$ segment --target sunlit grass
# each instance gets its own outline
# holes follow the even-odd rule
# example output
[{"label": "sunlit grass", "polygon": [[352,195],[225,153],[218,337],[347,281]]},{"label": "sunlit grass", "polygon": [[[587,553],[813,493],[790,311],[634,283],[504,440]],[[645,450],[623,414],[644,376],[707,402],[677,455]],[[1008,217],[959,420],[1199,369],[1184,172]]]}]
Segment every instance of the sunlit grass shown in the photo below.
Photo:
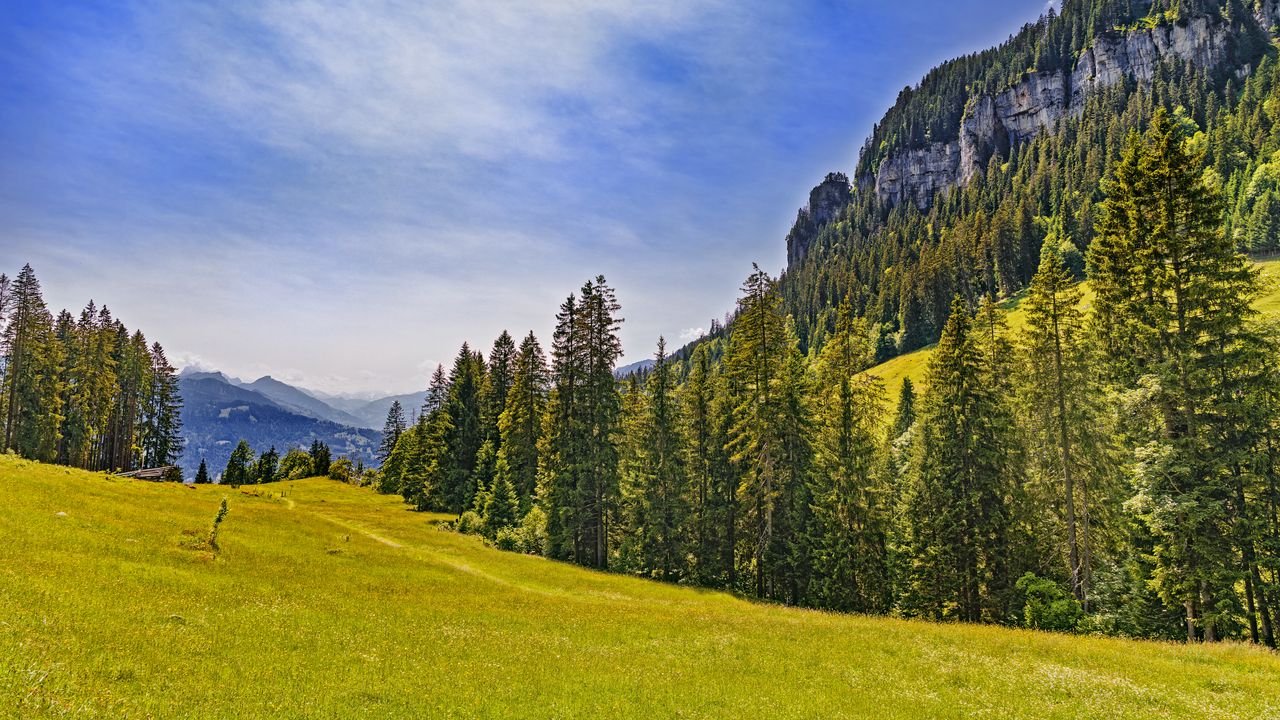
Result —
[{"label": "sunlit grass", "polygon": [[[1275,717],[1280,713],[1280,660],[1263,650],[1236,645],[1197,647],[1063,636],[1005,629],[832,615],[750,603],[732,596],[620,577],[486,548],[478,539],[437,530],[432,517],[408,512],[398,500],[319,478],[237,490],[213,486],[192,488],[120,479],[0,457],[0,715],[19,717],[593,717],[876,718]],[[214,552],[201,543],[224,495],[231,505]]]},{"label": "sunlit grass", "polygon": [[[904,379],[910,378],[918,391],[923,389],[928,361],[932,347],[893,358],[872,368],[868,372],[879,376],[886,385],[886,402],[895,407]],[[1280,258],[1272,258],[1254,263],[1261,273],[1263,291],[1253,306],[1264,315],[1271,316],[1280,315]],[[1001,307],[1008,311],[1005,319],[1011,331],[1016,334],[1026,325],[1026,313],[1021,304],[1025,296],[1025,292],[1001,302]],[[1087,281],[1081,284],[1082,296],[1082,306],[1087,312],[1093,301],[1093,295]]]}]

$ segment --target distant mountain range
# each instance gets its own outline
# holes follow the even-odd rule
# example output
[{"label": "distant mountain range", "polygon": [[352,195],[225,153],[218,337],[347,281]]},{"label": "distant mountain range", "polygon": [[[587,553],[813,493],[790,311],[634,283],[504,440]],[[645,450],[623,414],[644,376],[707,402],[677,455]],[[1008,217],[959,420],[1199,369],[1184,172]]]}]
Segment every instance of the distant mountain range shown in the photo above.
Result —
[{"label": "distant mountain range", "polygon": [[335,457],[344,455],[376,466],[382,426],[392,402],[399,400],[409,416],[421,402],[426,392],[379,398],[374,400],[326,395],[301,389],[267,376],[248,383],[221,373],[186,370],[182,373],[179,385],[184,405],[182,414],[185,449],[180,462],[188,477],[193,476],[202,457],[213,475],[220,474],[239,439],[245,439],[259,454],[273,446],[282,453],[292,447],[308,447],[316,438],[329,445]]}]

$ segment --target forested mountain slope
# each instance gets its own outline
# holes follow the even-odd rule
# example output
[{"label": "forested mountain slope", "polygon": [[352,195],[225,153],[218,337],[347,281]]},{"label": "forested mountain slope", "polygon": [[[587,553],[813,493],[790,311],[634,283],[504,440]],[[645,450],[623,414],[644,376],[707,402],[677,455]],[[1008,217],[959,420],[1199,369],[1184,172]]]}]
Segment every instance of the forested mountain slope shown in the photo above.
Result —
[{"label": "forested mountain slope", "polygon": [[[1269,651],[1235,644],[1191,646],[1050,634],[1001,628],[819,613],[748,602],[731,595],[640,580],[486,548],[477,538],[436,530],[439,517],[406,512],[398,499],[322,478],[243,488],[147,483],[0,456],[0,482],[8,489],[0,513],[0,714],[21,718],[268,717],[588,717],[953,718],[983,715],[1023,718],[1253,718],[1271,716],[1280,704],[1280,661]],[[229,508],[211,544],[210,528],[224,497]]]},{"label": "forested mountain slope", "polygon": [[1080,256],[1095,236],[1096,207],[1103,198],[1102,180],[1117,161],[1128,133],[1145,129],[1157,108],[1169,108],[1207,160],[1209,180],[1224,192],[1226,231],[1241,250],[1270,251],[1280,247],[1280,73],[1275,46],[1280,7],[1276,0],[1072,0],[1025,28],[1000,47],[944,63],[902,94],[868,139],[851,182],[842,174],[831,174],[815,190],[788,238],[788,267],[781,283],[786,310],[794,316],[802,350],[820,347],[835,327],[835,307],[842,298],[872,323],[879,360],[935,342],[947,318],[952,297],[958,292],[974,305],[983,295],[1012,296],[1029,284],[1045,242],[1063,245],[1082,271]]}]

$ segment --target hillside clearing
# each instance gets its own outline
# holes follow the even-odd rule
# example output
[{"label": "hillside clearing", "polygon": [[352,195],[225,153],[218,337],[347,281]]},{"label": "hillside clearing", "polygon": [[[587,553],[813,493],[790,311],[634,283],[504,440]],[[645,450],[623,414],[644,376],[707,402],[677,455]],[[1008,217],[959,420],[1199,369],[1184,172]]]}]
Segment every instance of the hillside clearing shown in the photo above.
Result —
[{"label": "hillside clearing", "polygon": [[[1144,717],[1253,718],[1280,714],[1280,658],[1265,650],[1237,645],[1187,646],[826,614],[750,603],[727,595],[610,575],[486,548],[477,539],[438,530],[431,523],[443,518],[407,512],[399,500],[319,478],[234,490],[146,483],[21,461],[0,456],[0,480],[6,488],[0,519],[0,714],[16,717],[771,717]],[[220,553],[198,546],[225,495],[231,508],[219,534]]]}]

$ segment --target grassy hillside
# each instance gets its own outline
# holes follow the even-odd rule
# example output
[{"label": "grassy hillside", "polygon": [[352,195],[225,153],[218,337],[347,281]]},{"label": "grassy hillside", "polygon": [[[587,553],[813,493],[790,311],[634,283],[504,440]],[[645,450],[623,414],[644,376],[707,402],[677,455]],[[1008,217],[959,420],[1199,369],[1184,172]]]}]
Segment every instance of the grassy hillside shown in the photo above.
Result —
[{"label": "grassy hillside", "polygon": [[[909,377],[919,390],[923,386],[931,348],[927,348],[896,357],[877,366],[868,371],[881,377],[886,387],[886,402],[896,404],[903,380]],[[1280,315],[1280,259],[1269,259],[1255,264],[1261,272],[1264,290],[1254,306],[1265,315]],[[1001,303],[1009,312],[1006,318],[1011,330],[1017,331],[1025,322],[1025,313],[1019,308],[1020,296]],[[1093,300],[1086,281],[1083,287],[1083,302],[1086,307]]]},{"label": "grassy hillside", "polygon": [[[430,517],[405,511],[399,500],[318,478],[236,491],[215,486],[190,488],[114,478],[0,457],[0,715],[19,717],[769,717],[1143,717],[1247,718],[1280,715],[1280,656],[1236,644],[1196,647],[1052,635],[996,628],[839,616],[748,603],[730,596],[619,577],[485,548],[477,539],[436,530]],[[216,554],[201,542],[224,495],[230,506]]]}]

